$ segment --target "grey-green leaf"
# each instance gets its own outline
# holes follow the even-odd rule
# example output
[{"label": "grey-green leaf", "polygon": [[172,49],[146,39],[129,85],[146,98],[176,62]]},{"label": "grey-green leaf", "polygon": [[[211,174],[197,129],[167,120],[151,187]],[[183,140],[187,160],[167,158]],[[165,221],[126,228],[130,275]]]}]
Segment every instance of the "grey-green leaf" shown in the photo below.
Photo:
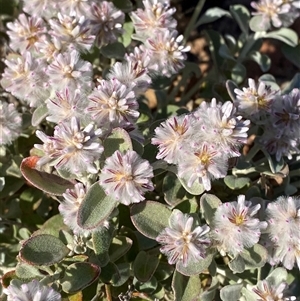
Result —
[{"label": "grey-green leaf", "polygon": [[247,35],[249,30],[249,26],[248,24],[250,19],[250,15],[249,11],[246,7],[242,5],[237,4],[235,5],[230,6],[230,12],[231,14],[238,24],[243,33],[244,33]]},{"label": "grey-green leaf", "polygon": [[238,190],[241,189],[247,185],[251,184],[250,183],[250,178],[244,177],[236,177],[232,175],[229,175],[224,178],[225,185],[226,184],[230,189],[234,190]]},{"label": "grey-green leaf", "polygon": [[159,263],[158,257],[147,254],[145,251],[140,251],[142,252],[139,252],[133,264],[133,269],[134,275],[138,280],[142,282],[146,282],[151,279],[151,278],[155,271]]},{"label": "grey-green leaf", "polygon": [[217,209],[222,203],[219,198],[214,195],[205,193],[200,199],[200,204],[202,212],[203,210],[205,220],[208,224],[212,224],[215,212]]},{"label": "grey-green leaf", "polygon": [[108,196],[104,191],[98,182],[96,182],[91,186],[86,195],[79,208],[78,213],[78,219],[77,221],[79,226],[85,229],[93,229],[97,227],[103,223],[108,217],[119,203],[116,200]]},{"label": "grey-green leaf", "polygon": [[48,109],[46,104],[44,103],[35,109],[32,115],[32,119],[31,121],[32,125],[36,127],[37,126],[47,117],[48,113]]},{"label": "grey-green leaf", "polygon": [[136,228],[144,235],[152,239],[156,239],[156,238],[165,228],[169,226],[168,220],[171,215],[171,210],[164,205],[160,203],[151,201],[145,201],[140,203],[133,205],[131,209],[131,219]]},{"label": "grey-green leaf", "polygon": [[224,287],[220,290],[220,296],[222,300],[223,301],[236,301],[240,300],[241,295],[241,291],[243,287],[243,285],[241,284],[231,284],[233,285],[228,285]]},{"label": "grey-green leaf", "polygon": [[52,265],[59,262],[64,259],[65,255],[66,257],[70,251],[64,243],[59,239],[51,235],[45,234],[33,236],[23,243],[19,255],[22,260],[29,264],[40,266],[38,265]]},{"label": "grey-green leaf", "polygon": [[294,47],[297,46],[298,42],[298,37],[297,33],[293,30],[288,28],[280,28],[279,30],[270,32],[264,35],[263,37],[266,38],[271,38],[279,40],[290,46]]}]

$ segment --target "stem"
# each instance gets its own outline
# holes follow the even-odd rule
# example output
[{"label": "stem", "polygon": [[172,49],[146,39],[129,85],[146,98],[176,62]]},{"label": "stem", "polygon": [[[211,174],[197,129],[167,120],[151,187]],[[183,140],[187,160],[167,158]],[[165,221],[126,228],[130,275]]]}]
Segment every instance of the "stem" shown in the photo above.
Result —
[{"label": "stem", "polygon": [[257,282],[261,280],[261,268],[258,268],[257,273]]},{"label": "stem", "polygon": [[108,301],[113,301],[110,288],[110,285],[106,284],[105,283],[105,288],[106,296]]},{"label": "stem", "polygon": [[216,272],[226,278],[234,281],[237,283],[240,283],[247,284],[247,283],[252,285],[252,284],[249,280],[245,279],[244,280],[239,277],[231,272],[230,270],[226,270],[219,268],[217,268]]},{"label": "stem", "polygon": [[191,19],[184,33],[184,37],[186,41],[187,40],[190,34],[190,33],[194,28],[198,17],[201,12],[202,9],[205,3],[205,0],[199,0],[199,1],[195,9]]}]

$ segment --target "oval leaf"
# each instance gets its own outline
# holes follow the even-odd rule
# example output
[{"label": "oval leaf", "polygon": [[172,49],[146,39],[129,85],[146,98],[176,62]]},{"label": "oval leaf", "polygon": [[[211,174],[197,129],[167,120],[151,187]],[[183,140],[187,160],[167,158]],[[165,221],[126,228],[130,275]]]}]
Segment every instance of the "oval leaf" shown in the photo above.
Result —
[{"label": "oval leaf", "polygon": [[151,278],[155,271],[158,265],[159,261],[157,257],[149,255],[144,251],[140,251],[142,252],[139,252],[134,262],[133,267],[134,275],[138,280],[142,282],[146,282],[151,279]]},{"label": "oval leaf", "polygon": [[59,262],[65,258],[68,255],[70,251],[62,241],[56,237],[46,234],[41,235],[33,236],[26,241],[22,246],[19,255],[22,260],[29,264],[36,265],[52,265]]},{"label": "oval leaf", "polygon": [[74,188],[74,184],[56,175],[36,170],[35,168],[36,164],[40,157],[33,156],[23,159],[20,168],[21,172],[25,179],[31,184],[41,190],[49,194],[56,195],[60,196],[68,189]]},{"label": "oval leaf", "polygon": [[250,184],[250,178],[244,177],[236,177],[232,175],[229,175],[224,178],[225,185],[226,184],[230,189],[234,190],[238,190],[241,189],[245,186],[249,184]]},{"label": "oval leaf", "polygon": [[124,129],[120,128],[116,128],[114,129],[113,129],[111,134],[105,139],[103,144],[104,146],[104,153],[106,157],[108,157],[112,156],[115,151],[119,150],[120,152],[124,152],[128,150],[132,150],[133,149],[132,142],[129,135]]},{"label": "oval leaf", "polygon": [[164,194],[164,198],[167,203],[171,206],[174,207],[183,202],[186,192],[184,188],[182,186],[176,175],[170,172],[164,177],[162,190]]},{"label": "oval leaf", "polygon": [[281,28],[280,30],[274,31],[268,33],[263,36],[265,38],[271,38],[279,40],[290,46],[294,47],[297,46],[298,42],[298,36],[296,32],[291,29],[287,28]]},{"label": "oval leaf", "polygon": [[183,178],[179,177],[178,178],[180,182],[187,192],[193,195],[198,195],[202,194],[205,190],[202,184],[201,184],[196,180],[191,187],[188,187],[187,182],[188,184],[188,179]]},{"label": "oval leaf", "polygon": [[118,236],[113,239],[109,250],[110,258],[111,262],[115,262],[116,261],[120,258],[127,253],[127,252],[131,247],[133,242],[130,238],[123,236]]},{"label": "oval leaf", "polygon": [[100,269],[101,268],[96,265],[90,263],[82,262],[79,262],[69,265],[65,271],[65,273],[63,279],[61,279],[62,288],[64,292],[72,294],[81,290],[93,283],[99,276],[100,274]]},{"label": "oval leaf", "polygon": [[149,201],[145,201],[140,203],[133,205],[131,209],[131,219],[136,228],[144,235],[152,239],[156,239],[156,238],[165,228],[169,226],[168,221],[171,214],[171,210],[164,205],[157,202]]},{"label": "oval leaf", "polygon": [[32,115],[32,119],[31,122],[33,126],[37,126],[47,117],[48,113],[48,109],[46,104],[44,102],[43,104],[36,108]]},{"label": "oval leaf", "polygon": [[213,218],[216,210],[222,203],[219,198],[214,195],[210,194],[204,194],[200,199],[200,204],[202,212],[203,210],[204,216],[204,217],[207,223],[210,224],[213,222]]},{"label": "oval leaf", "polygon": [[97,231],[93,233],[92,238],[94,251],[98,258],[99,262],[99,264],[101,267],[106,265],[109,261],[110,260],[108,251],[111,244],[112,238],[112,233],[110,233],[109,229],[103,227]]},{"label": "oval leaf", "polygon": [[224,287],[220,290],[220,296],[222,300],[223,301],[236,301],[240,300],[241,295],[241,291],[243,287],[243,285],[241,284],[231,284],[233,285],[228,285]]},{"label": "oval leaf", "polygon": [[117,205],[118,203],[116,200],[106,195],[106,194],[98,182],[96,182],[91,186],[86,195],[79,208],[77,221],[79,226],[85,229],[93,229],[97,227],[107,219]]}]

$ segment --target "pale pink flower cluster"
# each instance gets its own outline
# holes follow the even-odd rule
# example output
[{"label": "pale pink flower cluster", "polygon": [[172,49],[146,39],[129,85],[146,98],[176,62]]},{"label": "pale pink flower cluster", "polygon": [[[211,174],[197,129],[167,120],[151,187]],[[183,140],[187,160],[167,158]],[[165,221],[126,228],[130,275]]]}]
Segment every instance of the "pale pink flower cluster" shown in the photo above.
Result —
[{"label": "pale pink flower cluster", "polygon": [[261,206],[261,204],[253,205],[251,201],[246,201],[244,195],[239,195],[237,201],[224,203],[218,207],[214,216],[213,227],[211,234],[213,240],[218,249],[223,253],[227,253],[234,257],[241,253],[245,249],[247,249],[255,245],[259,241],[262,230],[267,229],[267,222],[261,222],[256,216]]},{"label": "pale pink flower cluster", "polygon": [[255,124],[261,127],[264,133],[257,140],[270,154],[275,156],[277,161],[280,161],[282,157],[292,158],[292,155],[300,153],[299,145],[300,143],[300,90],[296,88],[289,93],[284,95],[281,95],[279,90],[274,90],[262,81],[260,81],[257,85],[254,80],[250,78],[248,81],[250,87],[233,90],[236,94],[235,105],[238,111],[243,117],[248,118]]},{"label": "pale pink flower cluster", "polygon": [[266,211],[268,219],[268,231],[270,239],[273,245],[274,251],[272,261],[274,263],[281,262],[286,269],[293,269],[296,263],[300,271],[300,198],[298,197],[282,197],[284,196],[278,198],[275,202],[269,203]]},{"label": "pale pink flower cluster", "polygon": [[239,147],[247,141],[247,133],[250,124],[249,120],[244,120],[237,113],[235,108],[229,100],[223,104],[217,103],[214,98],[210,103],[204,102],[193,113],[180,116],[171,117],[155,129],[155,134],[152,140],[152,144],[157,145],[158,149],[157,159],[163,159],[170,164],[176,164],[178,168],[178,173],[179,177],[186,178],[188,186],[191,187],[196,180],[204,186],[205,190],[211,190],[211,180],[225,177],[227,173],[229,158],[239,156]]},{"label": "pale pink flower cluster", "polygon": [[297,18],[300,14],[300,1],[288,0],[289,1],[283,0],[259,0],[256,2],[251,2],[251,5],[256,11],[251,14],[258,15],[262,16],[262,23],[266,24],[266,27],[270,29],[271,25],[277,28],[282,27],[289,27]]},{"label": "pale pink flower cluster", "polygon": [[196,224],[195,219],[187,214],[183,214],[180,210],[174,209],[169,220],[169,227],[165,228],[157,237],[156,239],[162,246],[159,250],[167,256],[169,264],[179,264],[185,267],[188,265],[195,264],[206,257],[206,250],[210,245],[210,240],[208,237],[208,233],[210,229],[207,225],[200,226]]}]

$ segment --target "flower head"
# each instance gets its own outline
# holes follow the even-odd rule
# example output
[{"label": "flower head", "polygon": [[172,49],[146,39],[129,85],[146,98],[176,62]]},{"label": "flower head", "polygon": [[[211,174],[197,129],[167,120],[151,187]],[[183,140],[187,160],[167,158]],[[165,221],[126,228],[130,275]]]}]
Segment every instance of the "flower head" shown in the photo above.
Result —
[{"label": "flower head", "polygon": [[125,124],[135,122],[139,116],[138,105],[134,92],[129,89],[115,78],[110,80],[103,80],[99,81],[99,85],[94,90],[88,97],[90,103],[86,111],[90,114],[92,118],[99,126],[103,126],[109,128],[117,127],[121,127]]},{"label": "flower head", "polygon": [[125,16],[123,12],[115,7],[111,2],[104,1],[100,1],[100,3],[92,3],[92,8],[91,8],[88,16],[90,21],[90,25],[92,29],[92,33],[97,37],[95,42],[98,47],[115,42],[118,38],[123,32],[123,28],[122,28],[125,18]]},{"label": "flower head", "polygon": [[134,151],[129,150],[124,155],[119,151],[115,151],[113,155],[106,159],[104,167],[101,172],[100,177],[100,184],[108,195],[110,195],[125,205],[129,205],[132,203],[137,203],[145,199],[143,195],[146,192],[154,189],[151,179],[153,176],[153,170],[148,161],[143,159]]},{"label": "flower head", "polygon": [[7,296],[7,301],[32,301],[30,300],[37,301],[61,301],[61,295],[53,289],[49,287],[42,284],[36,280],[34,280],[28,283],[23,283],[20,281],[13,280],[9,286],[3,291]]},{"label": "flower head", "polygon": [[48,163],[58,169],[66,170],[75,175],[89,173],[97,173],[98,171],[95,165],[95,161],[99,159],[103,151],[103,147],[99,138],[102,132],[100,129],[94,130],[94,124],[89,124],[83,129],[81,128],[79,120],[75,117],[72,117],[70,121],[62,122],[55,127],[54,136],[50,137],[46,135],[41,131],[37,131],[36,134],[44,143],[43,145],[36,144],[35,147],[43,151],[45,154],[37,163],[37,165],[41,166]]},{"label": "flower head", "polygon": [[210,243],[210,241],[206,236],[210,229],[207,225],[202,226],[196,226],[195,223],[194,218],[175,209],[172,214],[169,220],[169,227],[165,228],[157,237],[156,240],[163,245],[159,250],[168,257],[169,264],[182,263],[183,266],[187,266],[188,264],[195,263],[206,257],[206,249]]},{"label": "flower head", "polygon": [[233,91],[237,94],[236,97],[235,104],[238,108],[238,112],[242,114],[242,115],[255,121],[259,119],[271,110],[271,105],[274,100],[275,96],[277,96],[279,92],[274,90],[269,86],[264,83],[263,81],[259,82],[258,86],[256,85],[254,79],[248,79],[249,87],[242,90],[236,89]]},{"label": "flower head", "polygon": [[209,191],[211,188],[211,180],[225,177],[227,173],[228,165],[228,157],[221,152],[215,145],[204,142],[199,145],[195,145],[193,150],[191,152],[187,152],[182,156],[186,158],[178,163],[178,176],[188,179],[187,183],[190,188],[195,181],[199,181],[199,183],[203,185],[205,190]]},{"label": "flower head", "polygon": [[57,5],[56,1],[42,0],[23,0],[23,6],[22,8],[27,14],[38,17],[42,17],[46,19],[49,19],[56,15],[58,11],[57,9]]},{"label": "flower head", "polygon": [[6,24],[9,29],[7,32],[10,38],[10,47],[15,51],[20,51],[20,53],[24,53],[26,51],[30,51],[34,53],[35,47],[36,42],[40,41],[43,36],[44,36],[46,32],[46,28],[42,19],[38,17],[28,17],[24,14],[20,14],[18,18],[15,22],[10,22]]},{"label": "flower head", "polygon": [[217,208],[213,221],[214,229],[212,232],[212,237],[220,250],[228,253],[234,257],[240,253],[246,248],[250,248],[258,242],[261,234],[261,230],[266,228],[268,223],[262,222],[257,218],[254,217],[260,208],[262,206],[258,205],[252,206],[251,201],[245,201],[245,195],[239,195],[237,201],[224,203]]},{"label": "flower head", "polygon": [[13,103],[7,104],[7,103],[0,100],[0,146],[5,145],[10,145],[14,140],[18,138],[21,132],[22,122],[22,117],[17,111]]}]

